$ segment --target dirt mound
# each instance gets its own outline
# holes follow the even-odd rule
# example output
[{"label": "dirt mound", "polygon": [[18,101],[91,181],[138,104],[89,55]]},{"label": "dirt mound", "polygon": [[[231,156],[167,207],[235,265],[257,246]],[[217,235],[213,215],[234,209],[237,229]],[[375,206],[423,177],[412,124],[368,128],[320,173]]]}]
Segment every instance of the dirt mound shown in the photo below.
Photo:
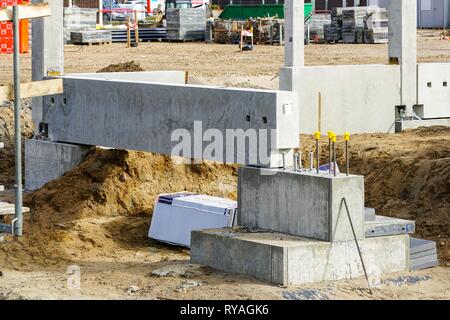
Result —
[{"label": "dirt mound", "polygon": [[78,167],[33,193],[26,195],[25,202],[32,210],[31,215],[27,217],[24,223],[25,236],[16,241],[0,246],[10,264],[31,259],[38,264],[51,264],[75,258],[88,257],[114,254],[119,248],[131,245],[135,248],[145,244],[147,240],[146,236],[156,196],[161,193],[188,191],[236,199],[236,167],[211,163],[195,164],[191,165],[174,163],[170,157],[148,153],[114,150],[93,149]]},{"label": "dirt mound", "polygon": [[[407,219],[416,220],[416,236],[437,241],[440,258],[446,261],[450,261],[450,127],[432,127],[430,128],[421,128],[400,134],[391,135],[383,134],[371,134],[355,135],[351,138],[350,149],[351,173],[365,175],[365,195],[366,205],[375,208],[378,214]],[[312,138],[304,136],[302,141],[304,154],[314,149]],[[341,141],[338,146],[338,155],[340,168],[345,168],[343,153],[343,145]],[[326,145],[322,151],[322,163],[328,162]]]},{"label": "dirt mound", "polygon": [[[14,182],[15,161],[14,122],[14,112],[9,103],[5,108],[0,105],[0,142],[4,142],[5,148],[0,150],[0,185],[11,186]],[[33,124],[31,118],[31,110],[25,107],[21,115],[22,137],[25,138],[30,138],[33,133]]]},{"label": "dirt mound", "polygon": [[140,66],[140,64],[134,61],[130,61],[124,63],[112,64],[108,66],[97,71],[97,73],[120,72],[140,72],[145,70]]}]

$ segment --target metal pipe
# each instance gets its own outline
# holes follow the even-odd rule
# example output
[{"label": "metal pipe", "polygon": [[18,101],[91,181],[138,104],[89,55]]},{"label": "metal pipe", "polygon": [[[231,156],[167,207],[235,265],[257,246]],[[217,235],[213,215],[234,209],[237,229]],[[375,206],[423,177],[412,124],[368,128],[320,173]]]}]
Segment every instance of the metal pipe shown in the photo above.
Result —
[{"label": "metal pipe", "polygon": [[332,144],[333,152],[333,170],[335,178],[337,176],[336,155],[336,136],[337,135],[333,134]]},{"label": "metal pipe", "polygon": [[346,166],[346,175],[349,176],[349,153],[348,146],[350,138],[350,135],[347,131],[345,134],[345,148]]},{"label": "metal pipe", "polygon": [[299,171],[303,171],[302,157],[302,153],[301,150],[298,154],[299,164],[298,162]]},{"label": "metal pipe", "polygon": [[332,131],[328,131],[329,148],[329,172],[331,175],[331,171],[332,155],[332,141],[333,133]]},{"label": "metal pipe", "polygon": [[284,171],[286,167],[285,164],[285,155],[286,154],[282,153],[282,167]]},{"label": "metal pipe", "polygon": [[294,172],[298,172],[298,153],[294,153],[293,155],[294,165]]},{"label": "metal pipe", "polygon": [[316,143],[316,155],[317,161],[316,159],[317,165],[317,174],[319,174],[320,160],[320,146],[319,142],[320,140],[321,134],[319,131],[315,133]]},{"label": "metal pipe", "polygon": [[19,20],[18,16],[19,10],[17,5],[13,5],[14,45],[14,89],[14,112],[15,134],[15,212],[15,219],[17,219],[17,223],[15,225],[15,235],[22,236],[23,219],[22,206],[22,158],[21,135],[21,106],[20,83],[20,54],[19,50],[20,46],[19,31]]},{"label": "metal pipe", "polygon": [[310,152],[310,160],[309,158],[310,166],[310,170],[312,173],[314,166],[314,153],[312,152]]}]

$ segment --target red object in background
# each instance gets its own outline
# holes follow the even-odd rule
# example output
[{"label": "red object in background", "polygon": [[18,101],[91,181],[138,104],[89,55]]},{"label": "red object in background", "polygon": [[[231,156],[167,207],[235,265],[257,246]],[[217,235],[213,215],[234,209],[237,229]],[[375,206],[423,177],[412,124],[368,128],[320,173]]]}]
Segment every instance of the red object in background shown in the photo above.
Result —
[{"label": "red object in background", "polygon": [[[13,38],[13,22],[0,22],[0,53],[7,54],[12,54],[14,45]],[[20,36],[20,53],[27,53],[29,50],[29,20],[21,20],[19,24]],[[28,1],[18,0],[0,0],[0,8],[1,8],[18,4],[28,3]]]}]

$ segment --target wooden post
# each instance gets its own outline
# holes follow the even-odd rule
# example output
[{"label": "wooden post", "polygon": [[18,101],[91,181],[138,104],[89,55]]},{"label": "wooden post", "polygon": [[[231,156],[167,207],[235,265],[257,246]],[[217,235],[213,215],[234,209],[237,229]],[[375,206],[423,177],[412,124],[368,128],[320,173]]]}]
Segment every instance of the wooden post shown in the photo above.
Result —
[{"label": "wooden post", "polygon": [[322,109],[322,95],[320,91],[318,94],[318,132],[321,132],[321,125]]},{"label": "wooden post", "polygon": [[130,47],[131,45],[131,37],[130,22],[130,18],[131,17],[127,16],[127,21],[126,19],[127,23],[127,47]]},{"label": "wooden post", "polygon": [[139,35],[138,18],[137,11],[134,11],[134,15],[135,31],[135,37],[136,47],[139,43]]},{"label": "wooden post", "polygon": [[243,49],[243,32],[244,28],[242,24],[241,28],[241,32],[240,45],[240,50],[242,53]]}]

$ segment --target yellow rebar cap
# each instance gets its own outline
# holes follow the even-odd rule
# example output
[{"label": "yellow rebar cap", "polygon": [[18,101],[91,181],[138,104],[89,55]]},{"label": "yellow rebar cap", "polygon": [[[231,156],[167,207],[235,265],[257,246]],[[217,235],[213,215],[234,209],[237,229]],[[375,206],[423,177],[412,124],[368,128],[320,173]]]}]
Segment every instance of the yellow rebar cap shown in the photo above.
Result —
[{"label": "yellow rebar cap", "polygon": [[316,131],[314,135],[315,135],[315,139],[318,140],[322,139],[321,138],[321,132],[317,131]]},{"label": "yellow rebar cap", "polygon": [[335,142],[337,141],[337,137],[336,134],[333,133],[332,136],[332,142],[336,143]]},{"label": "yellow rebar cap", "polygon": [[344,137],[345,141],[349,141],[350,139],[350,133],[349,132],[345,132]]},{"label": "yellow rebar cap", "polygon": [[328,138],[331,139],[332,139],[333,133],[333,131],[328,131]]}]

